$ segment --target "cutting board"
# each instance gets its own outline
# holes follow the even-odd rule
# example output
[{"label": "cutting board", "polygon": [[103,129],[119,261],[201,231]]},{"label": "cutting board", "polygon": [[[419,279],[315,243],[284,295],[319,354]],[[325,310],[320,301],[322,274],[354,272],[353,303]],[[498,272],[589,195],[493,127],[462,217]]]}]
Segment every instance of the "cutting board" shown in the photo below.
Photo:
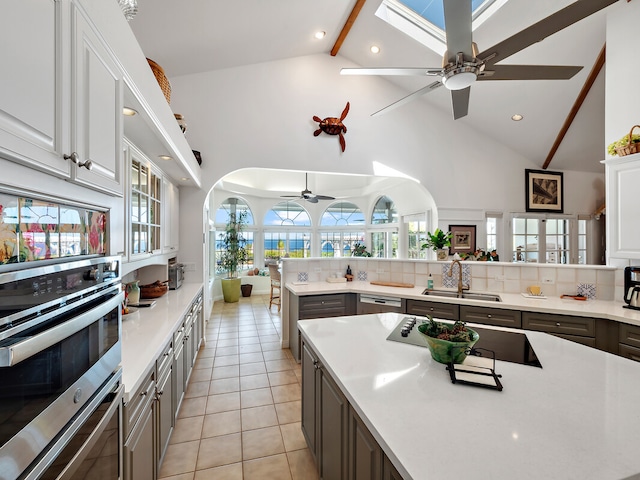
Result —
[{"label": "cutting board", "polygon": [[374,281],[370,281],[370,284],[374,285],[385,286],[397,287],[404,288],[413,288],[415,284],[405,283],[396,282]]}]

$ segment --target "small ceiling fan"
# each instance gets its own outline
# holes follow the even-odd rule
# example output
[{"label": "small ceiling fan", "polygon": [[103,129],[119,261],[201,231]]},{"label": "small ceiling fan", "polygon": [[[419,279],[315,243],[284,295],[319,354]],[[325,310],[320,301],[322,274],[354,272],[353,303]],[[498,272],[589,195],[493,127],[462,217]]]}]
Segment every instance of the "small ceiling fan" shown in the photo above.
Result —
[{"label": "small ceiling fan", "polygon": [[444,85],[451,91],[454,120],[467,115],[470,93],[470,86],[477,80],[548,80],[569,79],[582,69],[582,66],[514,65],[498,65],[497,63],[537,42],[616,2],[618,0],[579,0],[486,50],[480,53],[476,45],[472,40],[472,0],[443,0],[447,50],[443,57],[442,68],[417,67],[409,68],[344,68],[339,72],[344,75],[386,75],[439,77],[438,80],[372,114],[374,116],[405,104]]},{"label": "small ceiling fan", "polygon": [[318,195],[311,192],[308,188],[308,173],[305,173],[305,189],[301,191],[300,195],[281,195],[282,198],[303,199],[311,203],[318,203],[319,200],[334,200],[335,197],[323,195]]}]

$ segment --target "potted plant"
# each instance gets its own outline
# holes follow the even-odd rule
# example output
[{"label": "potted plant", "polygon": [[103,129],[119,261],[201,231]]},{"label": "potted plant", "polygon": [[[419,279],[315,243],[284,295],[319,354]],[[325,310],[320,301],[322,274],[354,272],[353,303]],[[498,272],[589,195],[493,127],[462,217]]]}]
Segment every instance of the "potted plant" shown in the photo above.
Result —
[{"label": "potted plant", "polygon": [[422,246],[422,248],[429,248],[437,252],[437,260],[445,260],[447,257],[447,252],[446,248],[451,245],[452,232],[443,232],[441,229],[437,228],[433,233],[428,232],[426,242]]},{"label": "potted plant", "polygon": [[238,213],[231,213],[224,232],[219,234],[219,245],[224,249],[220,259],[220,267],[226,274],[226,278],[221,279],[224,301],[228,303],[238,302],[241,294],[241,280],[238,276],[238,269],[246,262],[248,255],[245,247],[246,243],[243,233],[246,223],[246,211],[242,211]]},{"label": "potted plant", "polygon": [[352,252],[352,256],[367,257],[372,257],[371,253],[367,251],[367,246],[358,242],[354,244]]},{"label": "potted plant", "polygon": [[435,321],[430,315],[428,321],[418,326],[418,330],[424,335],[433,359],[440,363],[462,363],[466,357],[470,348],[479,340],[479,334],[466,326],[464,322],[458,321],[451,325]]}]

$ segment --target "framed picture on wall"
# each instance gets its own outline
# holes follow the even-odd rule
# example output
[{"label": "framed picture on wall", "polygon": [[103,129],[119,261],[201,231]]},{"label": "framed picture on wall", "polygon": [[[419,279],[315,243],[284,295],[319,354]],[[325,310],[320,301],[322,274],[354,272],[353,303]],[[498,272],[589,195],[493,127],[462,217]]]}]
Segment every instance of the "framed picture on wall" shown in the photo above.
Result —
[{"label": "framed picture on wall", "polygon": [[526,212],[548,212],[563,213],[563,172],[552,172],[544,170],[537,170],[525,169]]},{"label": "framed picture on wall", "polygon": [[450,255],[457,253],[459,254],[464,253],[474,253],[476,246],[476,225],[449,225],[449,231],[452,233],[450,251]]}]

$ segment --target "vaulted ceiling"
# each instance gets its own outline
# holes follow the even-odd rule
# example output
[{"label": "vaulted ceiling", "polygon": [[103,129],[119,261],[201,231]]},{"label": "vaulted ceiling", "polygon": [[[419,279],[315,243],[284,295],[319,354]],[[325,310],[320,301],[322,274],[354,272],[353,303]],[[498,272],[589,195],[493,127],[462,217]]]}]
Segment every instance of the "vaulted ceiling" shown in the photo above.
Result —
[{"label": "vaulted ceiling", "polygon": [[[138,13],[130,24],[146,56],[161,64],[169,77],[312,54],[330,54],[357,0],[248,0],[236,1],[206,0],[138,0]],[[468,116],[455,120],[522,153],[542,168],[605,43],[606,10],[619,7],[615,4],[510,57],[503,64],[578,65],[585,67],[570,80],[505,81],[479,82],[473,85]],[[392,27],[374,14],[382,0],[366,0],[339,50],[338,57],[344,58],[346,66],[439,67],[442,58],[423,45]],[[604,156],[604,69],[599,73],[551,161],[548,169],[604,172],[599,162]],[[569,0],[509,0],[495,14],[475,30],[473,36],[481,51],[503,40],[573,2]],[[449,92],[441,88],[418,99],[426,109],[451,117],[451,102]],[[384,77],[410,94],[434,80],[418,77]],[[327,32],[325,39],[317,40],[313,35],[318,29]],[[380,54],[372,54],[369,47],[374,44],[380,47]],[[510,119],[514,113],[525,117],[519,123]],[[401,106],[386,115],[403,115]],[[380,109],[391,102],[380,98]]]}]

